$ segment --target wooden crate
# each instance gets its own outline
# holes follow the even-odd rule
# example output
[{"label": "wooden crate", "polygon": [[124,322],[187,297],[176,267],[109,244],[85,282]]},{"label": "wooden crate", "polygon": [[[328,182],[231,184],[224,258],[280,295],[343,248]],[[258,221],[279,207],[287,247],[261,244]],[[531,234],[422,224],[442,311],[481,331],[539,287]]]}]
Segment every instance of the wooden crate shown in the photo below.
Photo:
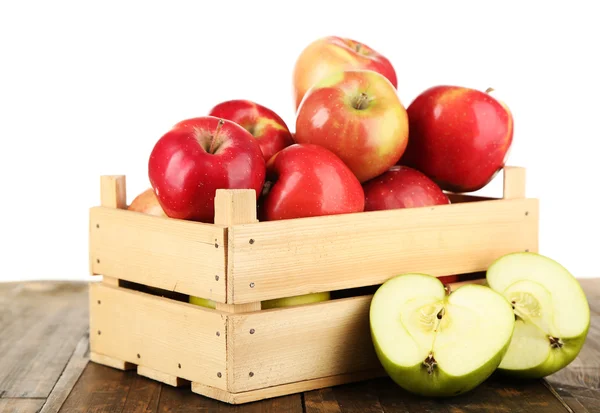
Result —
[{"label": "wooden crate", "polygon": [[[385,375],[376,357],[370,339],[368,315],[372,294],[380,284],[399,273],[419,271],[434,275],[475,274],[479,277],[465,282],[479,282],[490,263],[505,253],[538,250],[538,200],[525,197],[525,169],[516,167],[505,167],[503,197],[489,198],[451,194],[452,205],[359,213],[258,223],[253,190],[218,190],[215,202],[215,225],[153,216],[126,210],[125,176],[103,176],[101,182],[102,206],[90,208],[90,273],[103,276],[102,282],[90,283],[90,337],[92,361],[119,369],[137,369],[138,374],[175,386],[191,384],[191,391],[230,403],[243,403]],[[324,291],[332,291],[331,301],[293,307],[261,310],[261,301]],[[186,303],[190,294],[216,301],[215,310]]]}]

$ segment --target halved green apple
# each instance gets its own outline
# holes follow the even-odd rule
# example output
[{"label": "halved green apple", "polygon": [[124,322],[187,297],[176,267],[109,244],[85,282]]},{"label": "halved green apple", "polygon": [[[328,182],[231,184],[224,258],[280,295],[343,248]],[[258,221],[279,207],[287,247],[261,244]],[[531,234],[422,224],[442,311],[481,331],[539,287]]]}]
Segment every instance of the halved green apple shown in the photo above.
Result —
[{"label": "halved green apple", "polygon": [[452,292],[435,277],[423,274],[403,274],[387,280],[374,294],[370,309],[370,323],[372,339],[377,356],[389,376],[401,387],[415,394],[432,397],[446,397],[464,393],[478,386],[493,373],[501,361],[508,347],[514,328],[514,317],[510,303],[499,294],[485,286],[473,284],[462,285]]},{"label": "halved green apple", "polygon": [[513,306],[515,317],[515,331],[507,353],[499,366],[499,371],[523,378],[541,378],[552,374],[565,367],[575,359],[583,346],[590,327],[590,311],[587,299],[579,283],[573,275],[560,264],[548,257],[532,252],[520,252],[505,255],[494,262],[488,269],[486,277],[489,286],[504,296]]}]

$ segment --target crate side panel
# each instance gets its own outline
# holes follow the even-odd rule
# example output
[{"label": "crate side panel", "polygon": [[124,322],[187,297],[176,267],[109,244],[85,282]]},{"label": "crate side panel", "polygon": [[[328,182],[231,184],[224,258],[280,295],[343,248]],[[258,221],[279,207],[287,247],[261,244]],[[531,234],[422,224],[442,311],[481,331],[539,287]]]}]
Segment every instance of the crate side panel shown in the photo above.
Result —
[{"label": "crate side panel", "polygon": [[330,376],[381,368],[374,351],[369,328],[369,308],[372,296],[361,296],[304,306],[266,310],[257,313],[243,314],[231,316],[232,326],[230,330],[232,337],[230,353],[230,392],[239,392]]},{"label": "crate side panel", "polygon": [[196,381],[225,390],[227,381],[226,368],[226,320],[223,314],[191,305],[122,288],[93,283],[90,287],[90,348],[93,352],[138,365],[190,381]]},{"label": "crate side panel", "polygon": [[228,269],[233,288],[229,290],[229,302],[242,303],[323,291],[327,291],[379,284],[393,276],[405,272],[423,272],[438,276],[483,271],[499,256],[511,252],[537,249],[538,237],[538,201],[534,199],[518,199],[472,202],[450,205],[268,222],[235,226],[229,229],[230,261]]},{"label": "crate side panel", "polygon": [[90,259],[93,273],[135,282],[167,290],[211,299],[220,302],[226,302],[225,254],[225,231],[223,227],[178,220],[155,217],[136,212],[102,207],[98,207],[90,209]]}]

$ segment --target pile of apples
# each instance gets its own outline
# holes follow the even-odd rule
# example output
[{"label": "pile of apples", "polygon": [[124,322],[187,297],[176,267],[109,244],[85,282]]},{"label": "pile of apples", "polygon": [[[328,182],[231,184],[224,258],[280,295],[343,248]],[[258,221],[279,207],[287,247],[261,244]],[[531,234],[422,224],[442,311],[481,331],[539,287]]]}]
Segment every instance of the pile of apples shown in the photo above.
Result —
[{"label": "pile of apples", "polygon": [[[210,223],[214,220],[214,200],[217,189],[254,189],[256,196],[259,220],[266,221],[449,204],[448,192],[473,192],[486,186],[504,165],[513,140],[513,117],[507,106],[487,92],[460,86],[438,85],[423,91],[406,109],[398,96],[398,79],[391,61],[362,42],[333,36],[318,39],[308,45],[298,56],[293,74],[296,114],[293,132],[273,109],[249,100],[232,100],[218,103],[206,114],[178,122],[157,141],[149,157],[148,172],[151,188],[136,197],[128,209],[154,215]],[[467,284],[452,292],[439,278],[424,274],[402,274],[386,281],[374,294],[370,312],[371,335],[378,358],[392,379],[400,386],[414,393],[431,396],[453,396],[472,390],[497,370],[520,377],[540,378],[553,373],[568,365],[580,352],[589,330],[590,314],[586,297],[576,279],[556,261],[536,253],[519,252],[500,257],[487,271],[485,285]],[[263,308],[301,304],[329,299],[329,292],[264,302]],[[216,305],[209,300],[190,296],[190,302],[209,307]]]}]

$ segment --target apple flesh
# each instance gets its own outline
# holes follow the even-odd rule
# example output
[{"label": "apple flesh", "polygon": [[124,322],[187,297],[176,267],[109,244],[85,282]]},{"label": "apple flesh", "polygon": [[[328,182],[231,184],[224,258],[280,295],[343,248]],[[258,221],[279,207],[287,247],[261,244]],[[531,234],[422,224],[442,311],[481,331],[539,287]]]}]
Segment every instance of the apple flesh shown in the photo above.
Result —
[{"label": "apple flesh", "polygon": [[394,166],[381,175],[363,184],[363,188],[365,193],[365,211],[370,211],[409,208],[449,204],[450,202],[447,196],[435,182],[422,173],[412,168],[404,166]]},{"label": "apple flesh", "polygon": [[331,74],[346,70],[358,69],[371,70],[379,73],[387,78],[395,89],[397,86],[397,77],[394,67],[386,57],[377,51],[363,43],[352,39],[333,36],[327,36],[318,39],[309,44],[299,55],[295,64],[293,75],[293,82],[295,98],[295,106],[297,110],[305,94],[312,86]]},{"label": "apple flesh", "polygon": [[[321,292],[283,298],[278,299],[266,300],[261,302],[261,309],[281,308],[315,303],[330,300],[330,292]],[[211,300],[190,295],[189,302],[193,304],[213,309],[216,308],[216,303]]]},{"label": "apple flesh", "polygon": [[136,196],[132,202],[127,209],[131,211],[140,212],[146,214],[155,216],[166,217],[166,215],[162,209],[155,194],[153,189],[149,188]]},{"label": "apple flesh", "polygon": [[422,396],[435,397],[455,396],[472,390],[484,381],[496,370],[508,348],[514,327],[514,318],[510,304],[499,294],[487,287],[474,284],[466,284],[451,292],[435,277],[423,274],[403,274],[387,280],[375,293],[370,306],[370,319],[371,333],[376,353],[383,367],[393,381],[406,390]]},{"label": "apple flesh", "polygon": [[161,207],[169,217],[210,223],[214,223],[214,200],[217,189],[254,189],[258,200],[264,181],[266,169],[264,159],[259,145],[249,132],[234,122],[210,116],[206,116],[181,121],[159,139],[151,152],[148,166],[149,178]]},{"label": "apple flesh", "polygon": [[520,252],[505,255],[494,262],[488,269],[486,277],[489,286],[507,299],[513,305],[515,321],[515,331],[507,353],[499,366],[500,372],[522,378],[542,378],[563,369],[576,358],[584,344],[590,327],[590,311],[587,299],[579,283],[568,270],[550,258],[533,252]]},{"label": "apple flesh", "polygon": [[408,145],[400,163],[417,169],[432,179],[444,190],[455,192],[471,192],[484,188],[503,167],[513,140],[513,119],[508,107],[487,93],[466,87],[441,85],[430,88],[421,93],[408,107],[409,127],[409,136]]},{"label": "apple flesh", "polygon": [[209,111],[209,115],[230,120],[240,125],[250,132],[258,142],[266,163],[276,153],[288,146],[294,143],[293,138],[286,124],[280,116],[272,110],[264,106],[252,101],[239,99],[222,102],[215,106]]},{"label": "apple flesh", "polygon": [[376,72],[365,70],[352,70],[334,73],[313,86],[307,93],[298,111],[296,119],[295,142],[306,144],[314,144],[327,148],[339,157],[352,171],[361,183],[365,182],[382,174],[399,161],[407,146],[409,133],[407,111],[398,97],[397,92],[388,79]]}]

